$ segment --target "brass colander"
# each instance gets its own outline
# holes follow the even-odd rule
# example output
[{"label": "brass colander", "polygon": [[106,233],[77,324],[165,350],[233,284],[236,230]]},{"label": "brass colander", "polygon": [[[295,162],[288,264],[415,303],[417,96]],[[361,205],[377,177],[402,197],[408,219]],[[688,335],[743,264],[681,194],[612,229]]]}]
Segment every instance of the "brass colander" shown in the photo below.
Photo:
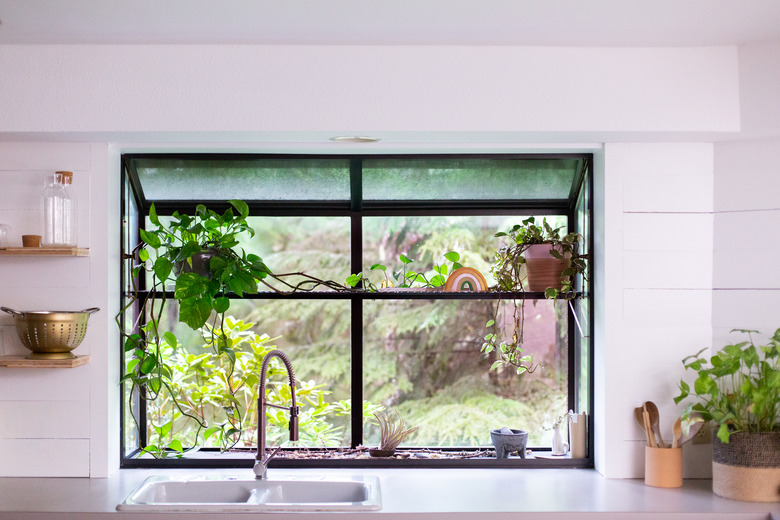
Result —
[{"label": "brass colander", "polygon": [[16,330],[23,345],[33,353],[25,357],[29,359],[67,359],[76,357],[70,352],[81,343],[86,333],[88,317],[99,310],[99,308],[91,308],[80,311],[17,311],[4,307],[0,307],[2,311],[12,315],[15,319]]}]

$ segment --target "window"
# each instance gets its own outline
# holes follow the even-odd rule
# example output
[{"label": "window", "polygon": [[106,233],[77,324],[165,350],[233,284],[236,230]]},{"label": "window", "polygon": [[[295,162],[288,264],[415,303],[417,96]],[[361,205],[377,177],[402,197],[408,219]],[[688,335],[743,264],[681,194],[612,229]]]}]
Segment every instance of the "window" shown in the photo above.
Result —
[{"label": "window", "polygon": [[[302,403],[301,440],[290,445],[290,451],[319,448],[325,454],[378,444],[379,433],[371,413],[381,407],[396,409],[407,424],[419,427],[402,445],[454,453],[478,453],[492,447],[489,430],[505,426],[527,430],[536,458],[507,460],[501,464],[589,466],[593,460],[543,460],[551,435],[542,428],[546,421],[571,409],[591,413],[592,383],[589,282],[576,286],[573,299],[548,300],[540,293],[522,293],[404,289],[394,273],[406,271],[446,279],[459,264],[475,269],[494,287],[491,269],[500,241],[494,235],[531,216],[583,236],[586,255],[590,246],[590,154],[341,156],[213,154],[132,154],[122,156],[125,175],[123,300],[125,332],[132,331],[151,309],[129,304],[152,284],[151,278],[132,280],[133,254],[142,230],[152,226],[150,208],[162,222],[176,212],[193,214],[199,203],[221,213],[232,198],[246,201],[254,237],[242,240],[241,249],[259,256],[276,274],[301,272],[341,284],[358,272],[379,291],[317,289],[285,296],[268,290],[239,298],[231,293],[230,319],[221,326],[241,348],[238,362],[227,367],[209,354],[209,336],[179,323],[171,286],[164,289],[168,307],[157,318],[162,327],[175,333],[178,347],[159,349],[171,368],[165,389],[125,387],[123,398],[123,465],[252,465],[247,450],[256,444],[256,412],[251,392],[256,392],[258,357],[274,346],[288,354],[295,369]],[[524,302],[524,348],[543,368],[519,376],[512,370],[491,370],[497,354],[481,352],[489,321],[497,316],[511,318],[516,302]],[[479,465],[480,458],[426,459],[422,451],[416,459],[388,462],[323,457],[318,463],[329,465],[434,464]],[[269,416],[269,445],[285,442],[286,415],[273,409]],[[163,449],[164,460],[138,455],[148,446],[188,448],[197,443],[203,448],[185,454]],[[140,398],[156,391],[178,393],[186,404]],[[123,375],[139,368],[132,349],[124,345]],[[275,370],[270,386],[283,401],[283,370]],[[218,390],[232,377],[239,387],[226,402]],[[481,460],[495,467],[496,459]]]}]

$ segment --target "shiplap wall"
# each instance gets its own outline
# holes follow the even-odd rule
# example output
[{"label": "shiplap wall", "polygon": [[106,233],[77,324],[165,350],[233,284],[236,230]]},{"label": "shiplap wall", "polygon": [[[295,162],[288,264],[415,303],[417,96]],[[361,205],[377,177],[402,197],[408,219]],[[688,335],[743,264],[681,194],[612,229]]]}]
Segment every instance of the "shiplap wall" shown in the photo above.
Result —
[{"label": "shiplap wall", "polygon": [[[603,158],[602,200],[598,201],[597,217],[602,223],[597,232],[603,242],[598,260],[604,263],[598,272],[602,311],[597,319],[597,378],[597,449],[607,477],[641,478],[644,470],[644,434],[634,421],[633,408],[650,399],[659,406],[663,438],[670,440],[673,421],[682,408],[673,404],[678,382],[683,375],[682,358],[711,344],[713,221],[713,145],[706,143],[617,143],[605,145]],[[689,477],[707,476],[709,472],[709,447],[687,446],[685,457],[685,475]]]},{"label": "shiplap wall", "polygon": [[[716,145],[714,275],[713,318],[713,344],[719,348],[731,342],[741,341],[745,336],[729,333],[733,329],[754,329],[770,335],[780,327],[780,269],[777,265],[780,254],[780,165],[778,157],[780,138],[730,143],[721,143]],[[758,336],[759,342],[766,339]]]},{"label": "shiplap wall", "polygon": [[[111,354],[106,347],[115,302],[109,303],[109,293],[117,291],[116,284],[109,284],[108,237],[109,196],[107,188],[108,148],[107,144],[71,143],[0,143],[0,221],[12,227],[11,246],[21,246],[21,234],[41,234],[40,197],[44,174],[59,170],[74,170],[74,186],[79,202],[79,246],[91,248],[90,257],[62,257],[0,256],[0,305],[19,310],[79,310],[98,306],[102,310],[90,318],[86,337],[74,354],[91,356],[90,364],[72,369],[22,369],[0,368],[0,476],[99,476],[109,472],[107,436],[119,427],[109,423],[108,401],[117,394],[108,381],[116,376],[106,370]],[[11,316],[3,312],[0,316],[0,355],[29,354],[19,339]]]}]

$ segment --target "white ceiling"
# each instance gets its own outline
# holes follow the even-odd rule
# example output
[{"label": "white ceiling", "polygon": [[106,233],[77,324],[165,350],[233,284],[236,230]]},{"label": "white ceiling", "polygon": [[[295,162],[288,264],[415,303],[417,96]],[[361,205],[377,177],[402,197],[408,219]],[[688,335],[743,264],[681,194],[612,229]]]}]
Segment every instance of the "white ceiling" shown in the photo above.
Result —
[{"label": "white ceiling", "polygon": [[0,44],[58,43],[180,43],[301,44],[340,45],[529,45],[552,46],[703,46],[743,44],[780,39],[780,0],[383,0],[152,0],[0,0]]}]

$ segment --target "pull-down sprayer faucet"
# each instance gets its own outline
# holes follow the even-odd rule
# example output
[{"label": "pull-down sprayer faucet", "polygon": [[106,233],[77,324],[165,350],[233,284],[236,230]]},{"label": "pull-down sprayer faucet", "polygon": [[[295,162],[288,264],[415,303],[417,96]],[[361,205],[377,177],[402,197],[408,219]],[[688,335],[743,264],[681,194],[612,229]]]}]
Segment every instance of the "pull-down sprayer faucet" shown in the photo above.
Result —
[{"label": "pull-down sprayer faucet", "polygon": [[[290,441],[298,441],[298,422],[299,408],[296,403],[294,371],[290,361],[284,353],[277,349],[268,353],[263,360],[260,377],[258,400],[258,432],[257,437],[258,441],[255,465],[253,469],[257,479],[267,479],[267,465],[282,446],[277,447],[269,456],[265,456],[266,444],[266,406],[288,410],[290,414],[289,425]],[[291,393],[291,404],[290,408],[266,402],[265,398],[266,376],[269,363],[273,357],[279,358],[283,363],[288,373]]]}]

